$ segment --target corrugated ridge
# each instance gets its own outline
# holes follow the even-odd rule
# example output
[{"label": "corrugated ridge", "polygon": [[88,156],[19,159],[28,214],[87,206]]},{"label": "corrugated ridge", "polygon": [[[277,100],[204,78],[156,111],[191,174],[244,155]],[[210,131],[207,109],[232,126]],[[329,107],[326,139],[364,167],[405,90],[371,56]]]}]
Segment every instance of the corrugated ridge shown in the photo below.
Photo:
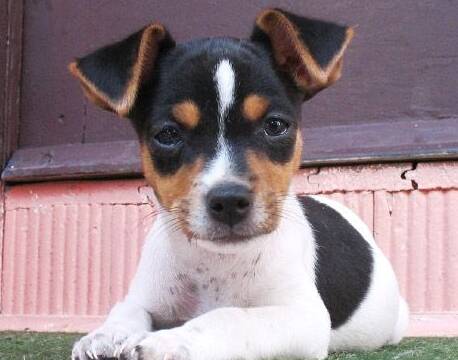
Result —
[{"label": "corrugated ridge", "polygon": [[[124,296],[135,270],[146,232],[154,218],[151,206],[145,203],[120,204],[76,202],[72,204],[53,203],[40,204],[36,201],[33,206],[26,208],[17,206],[6,212],[4,252],[2,313],[16,315],[45,315],[96,316],[105,314],[113,304]],[[398,276],[402,291],[406,296],[412,310],[417,313],[458,312],[458,220],[458,190],[429,190],[425,191],[375,192],[339,192],[328,195],[336,200],[342,202],[357,212],[375,233],[376,239],[382,249],[390,258]]]},{"label": "corrugated ridge", "polygon": [[405,295],[413,312],[445,312],[458,310],[458,230],[456,214],[458,214],[458,191],[454,190],[444,191],[420,191],[389,193],[383,192],[376,192],[375,197],[374,228],[376,239],[385,253],[389,256],[398,277],[402,293]]},{"label": "corrugated ridge", "polygon": [[149,205],[107,205],[93,204],[63,205],[59,204],[26,209],[22,208],[7,213],[6,239],[4,253],[4,272],[2,314],[32,315],[82,315],[95,316],[106,313],[112,305],[123,297],[135,270],[137,261],[147,230],[154,218],[146,215],[151,211]]}]

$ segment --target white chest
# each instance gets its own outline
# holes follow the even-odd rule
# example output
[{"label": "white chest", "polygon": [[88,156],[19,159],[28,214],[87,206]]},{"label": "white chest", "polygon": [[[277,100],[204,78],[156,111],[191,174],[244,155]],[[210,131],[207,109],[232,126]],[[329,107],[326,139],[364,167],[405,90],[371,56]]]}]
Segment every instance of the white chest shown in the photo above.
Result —
[{"label": "white chest", "polygon": [[[151,284],[148,299],[145,303],[155,320],[155,326],[160,328],[176,326],[214,309],[224,307],[249,307],[279,304],[296,293],[308,291],[307,286],[314,287],[314,245],[311,230],[307,222],[298,215],[295,222],[284,218],[275,232],[243,244],[239,248],[223,253],[218,252],[219,249],[206,248],[207,245],[192,244],[182,238],[164,242],[165,246],[156,240],[156,248],[151,249],[155,262],[148,275]],[[293,208],[296,212],[301,210]]]},{"label": "white chest", "polygon": [[173,279],[168,285],[168,289],[164,294],[167,309],[160,314],[156,314],[156,326],[163,327],[175,326],[211,310],[222,307],[245,307],[254,305],[259,292],[259,284],[264,281],[265,273],[262,267],[262,252],[257,251],[253,255],[234,260],[231,256],[221,254],[203,259],[185,268],[175,269]]}]

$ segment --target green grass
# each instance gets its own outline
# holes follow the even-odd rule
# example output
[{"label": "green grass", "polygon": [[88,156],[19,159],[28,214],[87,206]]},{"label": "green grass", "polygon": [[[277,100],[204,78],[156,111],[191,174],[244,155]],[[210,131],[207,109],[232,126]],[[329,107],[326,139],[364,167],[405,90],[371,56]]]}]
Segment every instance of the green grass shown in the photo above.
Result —
[{"label": "green grass", "polygon": [[377,351],[365,353],[352,354],[348,353],[336,354],[331,355],[328,359],[331,360],[403,360],[411,359],[432,360],[458,360],[458,338],[411,338],[403,340],[398,346],[387,346]]},{"label": "green grass", "polygon": [[66,360],[70,358],[71,348],[76,339],[82,335],[74,334],[35,333],[29,332],[19,333],[13,332],[0,332],[0,360]]},{"label": "green grass", "polygon": [[[80,335],[74,334],[65,334],[35,333],[29,332],[23,333],[5,332],[0,334],[0,360],[60,360],[69,359],[71,347],[74,342]],[[403,360],[410,359],[433,360],[458,360],[458,338],[422,338],[420,339],[407,339],[397,346],[390,346],[374,352],[353,354],[335,354],[330,356],[328,360]]]}]

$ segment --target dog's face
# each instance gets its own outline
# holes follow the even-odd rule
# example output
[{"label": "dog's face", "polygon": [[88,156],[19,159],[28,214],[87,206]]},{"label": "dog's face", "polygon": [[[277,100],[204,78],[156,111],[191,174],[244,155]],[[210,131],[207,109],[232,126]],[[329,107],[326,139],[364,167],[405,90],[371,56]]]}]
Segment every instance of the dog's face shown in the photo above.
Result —
[{"label": "dog's face", "polygon": [[282,215],[282,203],[288,191],[292,176],[300,163],[302,144],[299,127],[301,103],[338,79],[340,75],[343,52],[352,36],[352,30],[338,25],[298,17],[275,8],[261,12],[250,40],[243,40],[223,38],[198,40],[177,46],[162,25],[154,24],[120,42],[101,49],[71,64],[71,71],[79,78],[88,97],[101,107],[131,119],[139,135],[144,173],[163,208],[175,218],[174,224],[189,236],[222,244],[238,242],[271,232],[276,228]]},{"label": "dog's face", "polygon": [[142,157],[145,175],[163,206],[176,214],[183,229],[190,235],[215,241],[236,241],[272,231],[278,222],[282,198],[286,195],[292,174],[299,165],[301,149],[301,139],[298,129],[298,110],[301,102],[274,70],[268,52],[249,41],[226,39],[211,39],[178,46],[162,59],[153,97],[142,121],[141,139]]}]

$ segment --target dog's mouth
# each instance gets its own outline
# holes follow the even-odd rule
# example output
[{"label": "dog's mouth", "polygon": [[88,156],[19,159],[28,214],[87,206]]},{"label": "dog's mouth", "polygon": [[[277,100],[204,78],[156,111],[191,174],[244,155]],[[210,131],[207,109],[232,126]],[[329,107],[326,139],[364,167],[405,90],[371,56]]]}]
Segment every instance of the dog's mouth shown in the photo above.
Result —
[{"label": "dog's mouth", "polygon": [[188,219],[182,219],[180,222],[182,230],[187,236],[189,241],[199,240],[222,245],[227,244],[237,244],[247,242],[264,235],[266,235],[274,231],[277,226],[277,221],[273,221],[272,217],[268,217],[270,221],[264,221],[258,224],[252,219],[248,219],[244,222],[235,226],[229,226],[210,220],[203,226],[193,227]]},{"label": "dog's mouth", "polygon": [[265,231],[255,231],[243,233],[238,233],[232,230],[229,230],[225,232],[218,231],[220,232],[213,232],[210,236],[206,235],[202,236],[200,240],[205,240],[210,241],[216,243],[224,244],[229,243],[237,243],[246,242],[254,238],[267,234]]},{"label": "dog's mouth", "polygon": [[189,238],[189,244],[192,246],[197,246],[211,252],[226,253],[236,253],[242,251],[244,251],[253,246],[257,246],[262,239],[262,236],[268,233],[265,231],[255,231],[244,233],[236,232],[232,230],[229,230],[223,234],[221,231],[204,234],[195,237]]}]

